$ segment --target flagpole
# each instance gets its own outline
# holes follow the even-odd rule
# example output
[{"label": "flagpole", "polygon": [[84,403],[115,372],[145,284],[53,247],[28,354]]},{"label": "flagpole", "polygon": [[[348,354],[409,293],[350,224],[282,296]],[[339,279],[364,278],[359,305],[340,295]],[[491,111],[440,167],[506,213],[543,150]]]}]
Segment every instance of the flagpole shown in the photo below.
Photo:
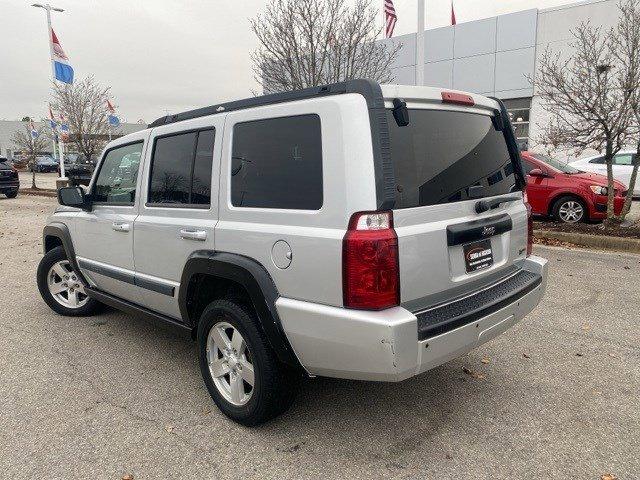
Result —
[{"label": "flagpole", "polygon": [[417,24],[416,47],[416,72],[415,77],[416,85],[420,86],[424,86],[424,69],[425,55],[424,51],[425,25],[425,0],[418,0]]},{"label": "flagpole", "polygon": [[[55,83],[56,79],[54,61],[54,53],[52,33],[51,14],[51,10],[59,12],[64,12],[64,10],[60,8],[54,7],[48,4],[43,5],[38,3],[31,5],[38,8],[42,8],[46,11],[47,27],[47,32],[50,55],[50,60],[52,75],[52,82]],[[64,150],[62,138],[59,138],[59,143],[58,148],[60,156],[60,181],[67,181],[67,179],[64,164]]]}]

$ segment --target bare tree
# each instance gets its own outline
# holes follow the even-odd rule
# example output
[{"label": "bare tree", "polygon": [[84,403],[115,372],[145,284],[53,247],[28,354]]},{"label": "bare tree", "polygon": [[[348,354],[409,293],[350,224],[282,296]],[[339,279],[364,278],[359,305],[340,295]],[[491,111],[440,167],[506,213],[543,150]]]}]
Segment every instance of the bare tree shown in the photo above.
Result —
[{"label": "bare tree", "polygon": [[629,103],[633,89],[633,81],[622,65],[616,62],[611,46],[611,33],[585,22],[571,32],[573,39],[569,46],[575,53],[567,60],[563,60],[560,52],[553,52],[548,47],[541,56],[536,77],[533,81],[544,108],[552,118],[544,131],[554,142],[580,152],[586,149],[603,150],[607,167],[608,184],[607,209],[607,222],[615,221],[614,204],[614,181],[612,167],[613,157],[624,145],[630,132],[632,117]]},{"label": "bare tree", "polygon": [[251,54],[255,78],[265,93],[281,92],[357,78],[366,78],[383,83],[393,81],[390,68],[401,46],[390,47],[376,40],[382,29],[376,26],[376,11],[369,0],[357,0],[352,7],[346,6],[344,0],[271,0],[265,11],[251,20],[251,27],[259,42],[259,48]]},{"label": "bare tree", "polygon": [[628,213],[631,207],[632,197],[637,179],[638,168],[640,164],[640,3],[636,0],[621,0],[619,4],[620,16],[618,23],[612,32],[610,44],[616,62],[620,64],[626,77],[629,90],[629,105],[631,109],[633,122],[629,139],[635,142],[636,154],[631,176],[628,193],[620,216],[624,218]]},{"label": "bare tree", "polygon": [[36,164],[36,156],[46,148],[48,141],[45,132],[45,127],[41,126],[35,130],[35,136],[32,132],[29,120],[23,123],[25,129],[16,131],[11,138],[12,143],[18,147],[23,153],[27,155],[28,160],[27,165],[32,169],[32,189],[37,189],[36,182],[35,168]]},{"label": "bare tree", "polygon": [[70,131],[70,141],[76,145],[78,151],[88,159],[100,152],[106,142],[109,132],[109,126],[106,114],[106,103],[110,96],[110,87],[103,87],[96,83],[93,77],[89,76],[78,82],[71,84],[54,84],[53,91],[53,107],[62,113],[68,123]]}]

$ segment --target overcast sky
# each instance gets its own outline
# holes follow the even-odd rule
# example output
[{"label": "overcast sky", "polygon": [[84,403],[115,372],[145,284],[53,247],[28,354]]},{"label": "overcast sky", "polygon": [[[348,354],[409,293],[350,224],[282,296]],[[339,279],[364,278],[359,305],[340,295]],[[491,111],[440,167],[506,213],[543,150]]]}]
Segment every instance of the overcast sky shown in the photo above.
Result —
[{"label": "overcast sky", "polygon": [[[50,0],[53,5],[66,9],[64,13],[53,13],[53,27],[75,71],[76,78],[94,75],[98,82],[110,86],[120,115],[127,121],[134,122],[142,118],[147,122],[165,114],[250,96],[256,85],[252,77],[250,54],[256,43],[247,20],[265,7],[266,0]],[[0,56],[0,119],[18,119],[26,115],[40,118],[46,114],[51,72],[44,10],[29,6],[34,1],[14,0],[0,0],[0,16],[2,20]],[[458,23],[530,8],[544,8],[573,2],[567,0],[454,0]],[[394,0],[398,16],[396,35],[416,32],[416,0]],[[426,0],[427,11],[426,26],[430,28],[449,24],[450,0]],[[375,4],[382,4],[382,0],[373,0]]]}]

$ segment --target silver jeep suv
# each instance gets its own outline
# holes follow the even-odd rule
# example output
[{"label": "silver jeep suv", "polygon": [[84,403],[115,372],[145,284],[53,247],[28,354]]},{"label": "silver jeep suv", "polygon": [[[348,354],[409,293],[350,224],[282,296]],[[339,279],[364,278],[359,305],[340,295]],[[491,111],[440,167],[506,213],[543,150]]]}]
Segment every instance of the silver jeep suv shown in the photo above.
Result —
[{"label": "silver jeep suv", "polygon": [[539,303],[546,285],[546,261],[531,254],[531,224],[523,191],[525,180],[513,132],[504,106],[496,99],[427,87],[383,86],[365,79],[227,103],[159,118],[146,129],[108,143],[88,188],[60,188],[58,208],[44,229],[44,254],[36,277],[43,299],[57,314],[87,316],[104,304],[187,330],[196,340],[203,379],[214,401],[225,414],[244,425],[257,425],[288,409],[302,375],[399,382],[465,353],[510,328]]}]

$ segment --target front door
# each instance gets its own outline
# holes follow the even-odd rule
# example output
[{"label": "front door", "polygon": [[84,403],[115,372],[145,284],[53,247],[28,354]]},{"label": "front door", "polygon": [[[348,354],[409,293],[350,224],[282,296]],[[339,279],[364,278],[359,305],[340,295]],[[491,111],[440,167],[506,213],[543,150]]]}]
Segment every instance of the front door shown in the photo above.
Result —
[{"label": "front door", "polygon": [[74,239],[74,246],[79,266],[85,276],[100,290],[131,301],[135,293],[132,288],[134,280],[133,243],[133,227],[137,212],[137,186],[144,146],[144,136],[149,135],[140,133],[138,140],[115,146],[106,151],[100,164],[98,173],[90,187],[90,194],[93,204],[92,211],[78,214]]},{"label": "front door", "polygon": [[181,319],[178,303],[178,294],[182,272],[189,257],[196,250],[215,250],[214,230],[218,220],[218,188],[221,133],[226,113],[158,127],[153,130],[150,140],[152,154],[144,169],[143,200],[134,228],[135,232],[134,248],[136,281],[145,291],[140,296],[141,305],[179,320]]}]

